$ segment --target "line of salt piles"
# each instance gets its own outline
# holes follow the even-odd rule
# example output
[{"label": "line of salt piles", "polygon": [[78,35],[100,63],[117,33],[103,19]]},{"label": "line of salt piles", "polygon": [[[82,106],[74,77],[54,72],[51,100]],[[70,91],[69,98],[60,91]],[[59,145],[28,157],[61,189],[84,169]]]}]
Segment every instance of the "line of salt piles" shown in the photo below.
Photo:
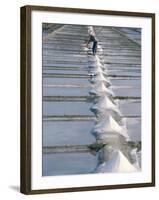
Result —
[{"label": "line of salt piles", "polygon": [[[126,122],[122,117],[121,119],[122,114],[118,108],[118,105],[113,102],[113,98],[114,94],[112,90],[110,89],[111,83],[107,75],[107,71],[106,67],[102,63],[102,47],[98,44],[98,50],[99,54],[95,56],[89,56],[91,65],[91,70],[90,68],[89,74],[91,74],[90,83],[91,81],[92,88],[89,93],[94,96],[94,104],[91,108],[91,110],[95,115],[97,119],[96,124],[93,129],[92,133],[96,138],[97,143],[107,144],[99,151],[99,162],[95,170],[95,172],[105,173],[110,172],[136,172],[140,170],[140,166],[138,160],[137,153],[137,149],[131,150],[128,146],[128,143],[129,139],[126,126]],[[125,141],[123,143],[127,145],[124,145],[125,151],[128,148],[128,156],[125,155],[121,149],[122,143],[121,141]],[[95,34],[93,27],[89,27],[87,32],[91,31]],[[128,157],[131,157],[131,163],[129,158]]]}]

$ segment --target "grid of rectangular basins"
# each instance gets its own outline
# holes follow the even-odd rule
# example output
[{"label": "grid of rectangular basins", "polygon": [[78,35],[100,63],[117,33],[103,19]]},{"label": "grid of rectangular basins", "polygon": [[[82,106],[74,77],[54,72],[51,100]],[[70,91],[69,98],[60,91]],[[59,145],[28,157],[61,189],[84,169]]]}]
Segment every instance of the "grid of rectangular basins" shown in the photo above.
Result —
[{"label": "grid of rectangular basins", "polygon": [[[96,144],[96,139],[91,132],[96,122],[96,117],[90,109],[94,102],[93,97],[88,93],[91,89],[90,76],[89,77],[90,69],[89,56],[84,44],[88,37],[88,26],[76,25],[61,25],[55,30],[49,33],[45,33],[45,29],[43,29],[43,101],[43,168],[43,176],[77,174],[83,174],[94,173],[99,163],[99,159],[98,150],[95,149],[91,150],[91,145]],[[120,34],[119,31],[124,31],[124,33],[132,37],[135,41],[139,43],[141,39],[139,33],[129,29],[121,29],[115,30],[110,27],[94,27],[95,32],[96,30],[99,45],[102,46],[103,61],[107,68],[109,78],[111,82],[110,88],[114,94],[114,102],[118,104],[119,109],[126,121],[130,142],[135,143],[141,143],[141,47]]]}]

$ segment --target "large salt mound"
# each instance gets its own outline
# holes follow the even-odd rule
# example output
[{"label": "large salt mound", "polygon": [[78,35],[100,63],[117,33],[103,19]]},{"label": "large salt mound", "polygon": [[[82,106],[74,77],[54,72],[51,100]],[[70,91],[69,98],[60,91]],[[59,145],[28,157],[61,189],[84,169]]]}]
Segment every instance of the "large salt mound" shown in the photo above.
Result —
[{"label": "large salt mound", "polygon": [[102,82],[104,82],[108,88],[111,84],[111,83],[108,77],[106,77],[101,73],[97,73],[96,75],[95,73],[95,77],[94,75],[90,80],[91,83],[98,84]]},{"label": "large salt mound", "polygon": [[120,150],[114,150],[112,153],[111,159],[107,161],[104,162],[97,167],[96,172],[105,173],[110,172],[108,173],[112,172],[125,173],[136,172],[138,171],[129,161],[123,154]]},{"label": "large salt mound", "polygon": [[105,87],[105,85],[102,81],[100,84],[99,82],[96,86],[95,84],[94,87],[89,93],[95,95],[101,95],[103,93],[107,94],[109,96],[114,96],[113,92],[109,89]]},{"label": "large salt mound", "polygon": [[93,77],[91,81],[91,82],[95,82],[99,81],[97,82],[102,81],[100,82],[105,81],[109,82],[109,80],[105,77],[104,76],[102,73],[99,73]]},{"label": "large salt mound", "polygon": [[98,56],[96,56],[96,65],[102,68],[102,69],[106,69],[104,65],[103,66],[102,62]]},{"label": "large salt mound", "polygon": [[95,126],[92,132],[95,135],[100,139],[107,139],[111,136],[113,137],[119,134],[119,135],[123,136],[128,139],[129,139],[128,134],[127,136],[127,131],[125,127],[120,125],[114,120],[112,116],[110,116],[108,117],[96,125]]},{"label": "large salt mound", "polygon": [[99,112],[105,112],[107,110],[111,110],[115,112],[119,115],[121,116],[121,113],[118,108],[109,98],[110,97],[104,96],[103,97],[99,99],[98,103],[94,104],[91,108],[93,110],[95,110]]},{"label": "large salt mound", "polygon": [[107,75],[107,74],[106,70],[102,70],[99,66],[96,66],[91,72],[97,75],[97,74],[101,73],[102,74]]}]

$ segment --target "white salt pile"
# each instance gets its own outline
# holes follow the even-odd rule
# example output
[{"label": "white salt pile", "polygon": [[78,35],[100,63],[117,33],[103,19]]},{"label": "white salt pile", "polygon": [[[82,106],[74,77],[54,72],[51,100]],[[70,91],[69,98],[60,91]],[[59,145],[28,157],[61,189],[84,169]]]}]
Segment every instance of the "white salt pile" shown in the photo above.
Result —
[{"label": "white salt pile", "polygon": [[99,83],[94,85],[93,88],[94,89],[90,89],[92,90],[88,93],[95,95],[99,95],[97,96],[102,95],[102,93],[103,93],[109,96],[114,96],[114,94],[111,90],[107,88],[103,82],[101,82]]},{"label": "white salt pile", "polygon": [[[104,149],[102,152],[99,153],[103,154],[107,154],[105,155],[103,155],[103,162],[97,167],[96,172],[105,173],[111,172],[116,173],[124,173],[137,172],[138,170],[134,165],[129,162],[129,161],[120,150],[114,150],[111,152]],[[109,156],[106,156],[108,155],[109,153]],[[111,160],[110,158],[111,156]]]},{"label": "white salt pile", "polygon": [[102,82],[106,84],[106,85],[108,88],[111,84],[110,80],[108,78],[104,77],[105,76],[101,73],[99,73],[93,77],[90,81],[91,82],[95,84],[98,84]]},{"label": "white salt pile", "polygon": [[92,106],[91,109],[97,112],[98,113],[102,113],[107,111],[105,110],[109,111],[112,111],[119,115],[120,117],[121,115],[121,113],[117,106],[117,105],[114,104],[110,99],[110,98],[105,95],[99,99],[97,103]]},{"label": "white salt pile", "polygon": [[95,126],[92,132],[95,135],[100,139],[104,139],[103,140],[115,135],[120,135],[128,139],[129,138],[127,132],[126,128],[125,127],[120,125],[114,120],[112,116],[110,116],[105,119],[104,119],[96,125]]},{"label": "white salt pile", "polygon": [[99,66],[97,66],[91,71],[95,74],[100,74],[98,73],[105,75],[106,77],[107,73],[106,70],[102,70]]},{"label": "white salt pile", "polygon": [[96,66],[100,67],[100,68],[105,70],[107,68],[103,65],[103,61],[96,55],[95,59],[96,57]]},{"label": "white salt pile", "polygon": [[92,78],[92,82],[100,82],[105,81],[109,82],[105,76],[101,73],[98,73],[94,78],[93,80]]}]

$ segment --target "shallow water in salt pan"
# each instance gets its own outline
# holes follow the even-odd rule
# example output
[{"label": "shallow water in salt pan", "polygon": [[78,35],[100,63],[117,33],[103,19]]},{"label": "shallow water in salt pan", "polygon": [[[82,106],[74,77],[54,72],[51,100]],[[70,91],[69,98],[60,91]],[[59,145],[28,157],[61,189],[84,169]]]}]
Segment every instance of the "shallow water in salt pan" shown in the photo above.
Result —
[{"label": "shallow water in salt pan", "polygon": [[128,131],[129,136],[131,141],[141,141],[141,119],[139,118],[127,118],[126,121],[126,123]]},{"label": "shallow water in salt pan", "polygon": [[76,116],[83,115],[89,115],[93,116],[92,112],[90,111],[91,103],[81,102],[54,102],[48,101],[50,102],[43,102],[43,114],[44,116],[55,115],[78,115]]},{"label": "shallow water in salt pan", "polygon": [[137,88],[135,87],[140,88],[141,86],[141,79],[123,79],[125,78],[120,79],[114,78],[115,79],[111,78],[110,79],[110,80],[113,86],[128,86],[133,87]]},{"label": "shallow water in salt pan", "polygon": [[112,91],[113,91],[115,96],[126,97],[141,97],[141,89],[139,88],[128,88],[116,87],[112,87]]},{"label": "shallow water in salt pan", "polygon": [[85,96],[89,94],[89,92],[90,88],[80,88],[80,90],[76,88],[57,87],[58,88],[53,87],[51,88],[50,86],[49,89],[48,87],[46,91],[46,89],[44,90],[43,91],[43,96],[81,96],[81,95]]},{"label": "shallow water in salt pan", "polygon": [[57,85],[68,85],[66,84],[73,85],[85,85],[87,84],[88,86],[89,81],[88,83],[88,79],[84,78],[78,78],[80,79],[74,78],[59,78],[53,77],[55,78],[43,78],[43,85],[50,85],[48,84]]},{"label": "shallow water in salt pan", "polygon": [[90,134],[91,131],[94,125],[94,121],[51,121],[47,122],[43,122],[43,146],[49,146],[68,145],[75,145],[90,144],[95,142],[95,139],[92,134]]},{"label": "shallow water in salt pan", "polygon": [[60,175],[86,174],[93,173],[96,167],[98,160],[97,156],[95,156],[90,153],[84,152],[86,153],[63,153],[49,154],[45,154],[43,157],[43,175],[47,176]]},{"label": "shallow water in salt pan", "polygon": [[131,100],[119,100],[118,103],[119,105],[119,109],[123,115],[124,116],[139,116],[140,118],[141,114],[141,102],[139,101],[133,100],[129,101]]},{"label": "shallow water in salt pan", "polygon": [[83,75],[84,74],[88,74],[88,69],[86,70],[87,69],[83,70],[85,69],[79,70],[58,70],[48,69],[43,72],[45,73],[60,74],[79,74]]}]

